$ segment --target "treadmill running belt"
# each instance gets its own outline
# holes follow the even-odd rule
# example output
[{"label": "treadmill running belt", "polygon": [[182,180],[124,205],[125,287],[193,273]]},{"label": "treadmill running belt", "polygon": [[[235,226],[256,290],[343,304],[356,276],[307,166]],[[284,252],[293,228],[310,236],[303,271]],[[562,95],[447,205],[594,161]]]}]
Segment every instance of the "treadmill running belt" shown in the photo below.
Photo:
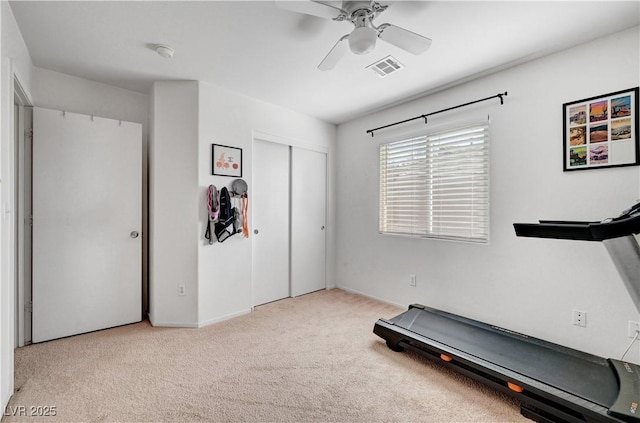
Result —
[{"label": "treadmill running belt", "polygon": [[602,406],[608,408],[615,402],[618,390],[617,380],[606,359],[541,340],[516,333],[469,319],[425,307],[425,309],[413,308],[389,321],[395,325],[486,361],[518,373]]}]

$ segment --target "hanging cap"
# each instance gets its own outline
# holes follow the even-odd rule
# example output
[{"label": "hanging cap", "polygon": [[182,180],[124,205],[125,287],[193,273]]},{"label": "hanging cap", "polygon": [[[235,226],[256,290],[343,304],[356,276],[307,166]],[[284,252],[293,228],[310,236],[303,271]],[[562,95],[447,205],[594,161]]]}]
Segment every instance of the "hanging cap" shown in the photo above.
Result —
[{"label": "hanging cap", "polygon": [[248,187],[246,182],[242,179],[236,179],[232,182],[231,186],[233,193],[237,195],[243,195],[247,193]]}]

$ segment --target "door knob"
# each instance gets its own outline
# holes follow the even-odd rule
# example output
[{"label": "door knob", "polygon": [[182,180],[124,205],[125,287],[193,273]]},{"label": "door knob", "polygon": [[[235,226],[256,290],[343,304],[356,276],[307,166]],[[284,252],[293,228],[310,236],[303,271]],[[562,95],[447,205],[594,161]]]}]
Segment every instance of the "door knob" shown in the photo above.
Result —
[{"label": "door knob", "polygon": [[254,229],[253,233],[254,231],[254,235],[255,233],[256,235],[260,232],[259,231],[258,229]]},{"label": "door knob", "polygon": [[136,238],[140,235],[139,234],[137,231],[132,231],[130,234],[130,237],[132,238]]}]

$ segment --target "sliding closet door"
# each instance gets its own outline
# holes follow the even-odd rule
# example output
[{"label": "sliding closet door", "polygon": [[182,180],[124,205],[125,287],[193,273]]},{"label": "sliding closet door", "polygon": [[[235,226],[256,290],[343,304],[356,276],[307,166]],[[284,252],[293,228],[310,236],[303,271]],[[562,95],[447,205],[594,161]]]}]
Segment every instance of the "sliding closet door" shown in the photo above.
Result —
[{"label": "sliding closet door", "polygon": [[290,167],[290,148],[286,145],[258,140],[254,140],[253,151],[253,185],[250,190],[251,200],[253,234],[252,247],[252,268],[253,304],[258,305],[285,298],[290,296],[289,279],[289,195]]},{"label": "sliding closet door", "polygon": [[39,108],[34,108],[33,163],[33,343],[140,321],[141,317],[141,201],[142,195],[141,176],[141,125],[139,124]]},{"label": "sliding closet door", "polygon": [[292,233],[291,240],[292,244],[291,253],[291,284],[292,296],[301,295],[326,288],[326,229],[326,153],[292,147],[292,169],[291,188],[292,196],[291,219]]}]

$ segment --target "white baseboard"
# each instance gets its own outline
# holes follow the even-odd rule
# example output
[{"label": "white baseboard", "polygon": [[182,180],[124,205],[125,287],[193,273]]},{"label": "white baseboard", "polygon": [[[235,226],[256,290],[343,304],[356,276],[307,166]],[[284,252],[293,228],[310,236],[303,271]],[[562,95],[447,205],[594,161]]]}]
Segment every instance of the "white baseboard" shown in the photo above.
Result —
[{"label": "white baseboard", "polygon": [[365,293],[346,287],[342,286],[337,286],[337,288],[341,289],[347,292],[359,295],[376,300],[377,301],[387,304],[401,308],[405,309],[409,308],[407,307],[409,306],[396,303],[383,298],[381,298]]},{"label": "white baseboard", "polygon": [[150,322],[152,326],[157,327],[164,327],[187,328],[200,328],[216,323],[227,320],[247,314],[252,312],[251,308],[245,309],[229,314],[217,317],[200,322],[196,323],[167,322],[155,321],[154,317],[150,313],[148,316]]},{"label": "white baseboard", "polygon": [[154,317],[150,314],[148,315],[149,321],[153,327],[162,327],[185,328],[197,328],[199,327],[197,323],[189,323],[173,322],[169,322],[155,321]]},{"label": "white baseboard", "polygon": [[201,328],[212,324],[231,319],[243,315],[248,314],[252,312],[251,308],[245,309],[237,312],[221,316],[211,319],[206,320],[198,323],[197,327]]}]

